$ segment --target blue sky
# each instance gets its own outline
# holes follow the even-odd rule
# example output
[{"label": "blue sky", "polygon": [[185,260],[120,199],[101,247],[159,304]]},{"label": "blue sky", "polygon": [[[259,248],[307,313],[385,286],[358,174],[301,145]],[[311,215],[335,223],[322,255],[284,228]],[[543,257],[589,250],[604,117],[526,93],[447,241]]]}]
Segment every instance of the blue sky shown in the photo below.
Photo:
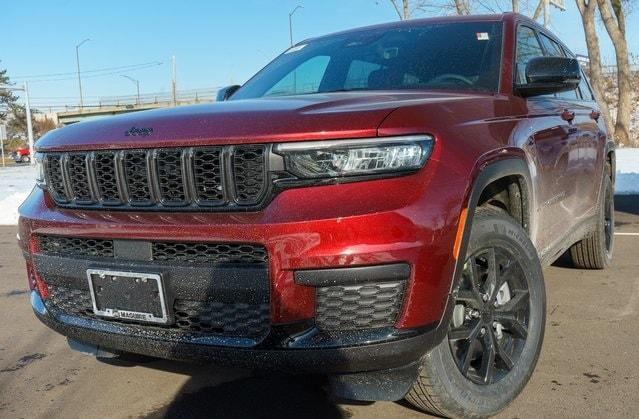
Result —
[{"label": "blue sky", "polygon": [[[11,77],[18,81],[24,76],[57,73],[73,73],[75,69],[75,45],[87,37],[92,39],[80,48],[82,71],[159,61],[164,64],[139,70],[121,72],[140,80],[141,93],[170,92],[170,56],[176,55],[179,89],[207,88],[243,82],[289,45],[288,14],[298,3],[305,7],[294,14],[294,37],[296,41],[306,38],[349,28],[396,20],[396,15],[388,0],[251,0],[165,1],[159,0],[63,1],[43,0],[21,1],[13,0],[3,4],[0,19],[3,41],[0,50],[0,68],[7,68]],[[36,105],[67,103],[77,103],[78,90],[77,81],[72,74],[52,77],[48,79],[70,79],[45,82],[30,81],[31,96]],[[579,16],[573,0],[566,0],[568,12],[553,11],[551,28],[576,54],[586,52]],[[135,94],[135,85],[118,74],[83,78],[85,102],[106,96]],[[639,9],[628,18],[628,36],[630,51],[639,55]],[[614,63],[614,53],[608,41],[602,43],[604,60]]]}]

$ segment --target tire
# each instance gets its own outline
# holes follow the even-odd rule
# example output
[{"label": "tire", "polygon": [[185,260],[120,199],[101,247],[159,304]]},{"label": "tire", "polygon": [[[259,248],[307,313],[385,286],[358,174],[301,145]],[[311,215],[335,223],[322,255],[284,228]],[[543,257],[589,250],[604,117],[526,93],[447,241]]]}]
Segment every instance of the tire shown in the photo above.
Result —
[{"label": "tire", "polygon": [[609,174],[610,168],[608,164],[606,166],[606,174],[603,179],[602,184],[602,191],[599,204],[597,225],[594,231],[570,248],[570,254],[574,267],[582,269],[604,269],[610,266],[612,261],[614,246],[614,188]]},{"label": "tire", "polygon": [[[543,274],[536,250],[521,226],[504,212],[480,207],[474,215],[463,272],[454,288],[455,306],[447,335],[440,344],[424,356],[418,378],[405,399],[420,410],[443,417],[486,417],[496,414],[510,404],[522,390],[533,373],[543,342],[546,304]],[[491,266],[497,267],[499,274],[491,277]],[[503,280],[509,286],[499,285]],[[494,351],[486,350],[493,345]],[[477,355],[477,351],[481,352],[481,359]],[[464,347],[468,348],[464,357]],[[496,326],[497,318],[501,323]],[[460,310],[465,316],[459,316]]]}]

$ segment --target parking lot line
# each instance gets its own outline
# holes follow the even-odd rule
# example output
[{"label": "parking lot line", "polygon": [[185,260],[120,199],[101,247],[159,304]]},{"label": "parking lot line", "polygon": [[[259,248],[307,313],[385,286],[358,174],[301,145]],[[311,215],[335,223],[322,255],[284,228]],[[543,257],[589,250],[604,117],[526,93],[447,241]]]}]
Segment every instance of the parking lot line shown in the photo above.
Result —
[{"label": "parking lot line", "polygon": [[639,236],[639,232],[616,232],[613,234],[620,236]]}]

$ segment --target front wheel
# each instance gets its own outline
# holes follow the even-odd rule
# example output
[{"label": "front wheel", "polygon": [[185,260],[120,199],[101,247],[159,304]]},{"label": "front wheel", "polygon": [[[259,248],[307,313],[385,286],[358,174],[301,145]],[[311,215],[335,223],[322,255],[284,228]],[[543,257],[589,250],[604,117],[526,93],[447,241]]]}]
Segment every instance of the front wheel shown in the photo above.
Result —
[{"label": "front wheel", "polygon": [[460,280],[453,290],[454,308],[446,338],[424,357],[419,376],[406,398],[412,404],[420,409],[439,416],[452,417],[485,417],[495,414],[506,407],[523,389],[533,372],[542,346],[545,321],[545,291],[542,271],[537,253],[523,228],[504,212],[480,207],[474,216],[464,267]]}]

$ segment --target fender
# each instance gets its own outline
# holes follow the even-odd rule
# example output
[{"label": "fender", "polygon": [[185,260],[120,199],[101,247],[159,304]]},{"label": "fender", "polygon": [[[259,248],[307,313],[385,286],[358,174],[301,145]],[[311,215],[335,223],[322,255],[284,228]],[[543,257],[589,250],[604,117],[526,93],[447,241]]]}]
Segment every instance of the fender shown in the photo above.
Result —
[{"label": "fender", "polygon": [[454,307],[454,302],[452,292],[460,280],[463,269],[464,259],[467,249],[473,220],[473,216],[482,192],[490,183],[501,178],[509,176],[517,176],[523,179],[522,186],[524,221],[530,226],[531,219],[530,215],[532,198],[532,183],[529,169],[522,157],[510,155],[498,160],[494,160],[489,163],[481,165],[472,172],[475,174],[468,190],[465,201],[460,214],[460,220],[454,250],[456,254],[456,259],[453,277],[451,281],[444,313],[440,322],[436,329],[436,341],[440,342],[446,335]]},{"label": "fender", "polygon": [[457,252],[455,269],[450,291],[457,282],[463,269],[463,265],[469,239],[474,213],[483,190],[491,183],[501,178],[509,176],[517,176],[523,179],[522,187],[522,191],[524,206],[523,210],[524,218],[523,223],[525,228],[530,231],[530,223],[533,222],[530,216],[532,197],[532,184],[530,172],[527,165],[523,159],[509,156],[508,158],[497,160],[480,167],[467,194],[466,205],[462,207],[459,230],[463,226],[463,231],[458,231],[458,236],[459,244],[456,245]]}]

